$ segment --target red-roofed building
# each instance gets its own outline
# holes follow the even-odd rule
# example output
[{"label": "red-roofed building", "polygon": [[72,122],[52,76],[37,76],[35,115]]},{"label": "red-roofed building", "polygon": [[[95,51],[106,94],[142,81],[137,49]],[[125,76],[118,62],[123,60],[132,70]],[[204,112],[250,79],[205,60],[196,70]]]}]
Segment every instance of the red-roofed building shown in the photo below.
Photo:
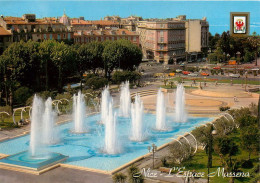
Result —
[{"label": "red-roofed building", "polygon": [[73,32],[71,28],[67,26],[62,23],[60,23],[59,19],[51,17],[40,19],[36,19],[36,18],[35,14],[25,14],[21,17],[0,17],[0,25],[6,30],[10,31],[13,35],[13,42],[17,42],[21,40],[27,41],[31,39],[31,40],[36,41],[42,41],[47,39],[51,39],[63,41],[67,40],[69,41],[73,41]]},{"label": "red-roofed building", "polygon": [[12,43],[12,34],[11,32],[6,30],[2,27],[0,25],[0,56],[6,48]]},{"label": "red-roofed building", "polygon": [[126,29],[100,29],[98,30],[80,31],[74,33],[74,43],[78,43],[82,44],[84,43],[88,43],[92,41],[101,41],[112,40],[126,39],[139,46],[139,35],[135,32],[130,31]]}]

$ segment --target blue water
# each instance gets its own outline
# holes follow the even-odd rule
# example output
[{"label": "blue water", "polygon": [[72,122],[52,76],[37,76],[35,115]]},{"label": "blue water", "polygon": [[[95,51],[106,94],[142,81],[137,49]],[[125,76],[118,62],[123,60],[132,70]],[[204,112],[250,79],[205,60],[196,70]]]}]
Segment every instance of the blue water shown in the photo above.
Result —
[{"label": "blue water", "polygon": [[39,170],[43,167],[45,167],[50,164],[60,161],[66,158],[66,156],[56,153],[50,153],[46,156],[38,158],[32,158],[30,155],[29,151],[24,151],[19,153],[6,157],[8,158],[0,159],[0,163],[5,163],[15,165],[22,166],[26,168],[28,167],[30,168],[34,168]]},{"label": "blue water", "polygon": [[186,1],[62,1],[58,0],[54,1],[44,1],[40,0],[26,1],[6,1],[0,0],[0,14],[7,16],[21,16],[26,13],[33,13],[37,14],[37,17],[55,17],[63,15],[63,10],[66,9],[66,14],[70,17],[76,17],[83,16],[89,20],[99,20],[108,15],[118,15],[122,17],[126,17],[132,15],[142,16],[144,18],[162,18],[175,17],[179,15],[187,15],[187,18],[192,19],[200,19],[203,17],[207,17],[210,25],[210,32],[213,34],[229,30],[230,18],[230,12],[250,12],[251,21],[250,30],[251,33],[255,31],[260,35],[260,15],[259,11],[260,7],[260,1]]},{"label": "blue water", "polygon": [[[119,138],[122,148],[121,154],[111,155],[103,153],[104,141],[104,126],[97,123],[100,119],[100,115],[96,115],[90,116],[85,119],[85,123],[89,128],[89,133],[83,134],[73,134],[70,132],[73,127],[73,123],[69,122],[58,126],[61,136],[61,142],[55,145],[48,147],[48,151],[62,154],[69,157],[65,163],[78,166],[110,171],[132,160],[148,153],[147,147],[153,143],[159,146],[171,141],[179,135],[183,135],[185,132],[190,131],[197,126],[213,120],[210,118],[189,118],[188,122],[182,124],[173,122],[169,116],[167,119],[169,130],[164,132],[155,131],[155,115],[151,114],[145,114],[144,121],[147,131],[148,137],[146,141],[142,142],[134,142],[129,139],[131,131],[131,122],[129,118],[118,117],[117,128],[119,135],[118,140]],[[5,141],[0,143],[0,153],[12,155],[29,149],[29,135],[20,137]]]}]

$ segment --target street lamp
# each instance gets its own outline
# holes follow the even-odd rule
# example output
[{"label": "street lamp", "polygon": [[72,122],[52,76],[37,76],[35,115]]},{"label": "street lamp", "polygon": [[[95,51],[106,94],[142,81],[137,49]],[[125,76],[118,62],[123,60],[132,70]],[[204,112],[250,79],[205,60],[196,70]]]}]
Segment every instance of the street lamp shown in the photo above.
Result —
[{"label": "street lamp", "polygon": [[238,65],[240,62],[240,57],[241,53],[239,51],[235,54],[237,55]]},{"label": "street lamp", "polygon": [[174,64],[177,65],[176,53],[174,51],[173,56]]},{"label": "street lamp", "polygon": [[154,155],[157,149],[157,146],[154,144],[151,145],[153,146],[148,146],[148,151],[151,152],[152,150],[153,158],[153,170],[154,168]]},{"label": "street lamp", "polygon": [[226,53],[224,51],[223,54],[224,58],[223,59],[225,63],[226,60]]},{"label": "street lamp", "polygon": [[209,183],[209,171],[212,166],[212,151],[213,139],[213,135],[216,135],[217,133],[216,129],[215,131],[214,129],[214,125],[212,124],[211,123],[210,128],[208,140],[208,166],[207,164],[208,172],[208,180],[207,182]]}]

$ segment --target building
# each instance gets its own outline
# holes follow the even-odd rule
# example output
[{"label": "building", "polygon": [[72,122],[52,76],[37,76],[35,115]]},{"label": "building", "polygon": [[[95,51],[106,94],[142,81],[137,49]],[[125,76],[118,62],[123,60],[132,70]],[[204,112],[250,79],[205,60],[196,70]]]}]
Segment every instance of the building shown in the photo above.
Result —
[{"label": "building", "polygon": [[201,20],[186,20],[186,15],[181,15],[175,18],[159,19],[149,19],[142,21],[137,22],[137,32],[140,36],[140,42],[142,49],[143,55],[145,59],[151,59],[166,64],[170,63],[174,63],[186,60],[194,55],[198,58],[198,56],[202,56],[202,52],[206,50],[208,45],[208,41],[209,27],[208,23],[205,18]]},{"label": "building", "polygon": [[196,59],[201,58],[204,56],[203,53],[207,52],[208,45],[209,41],[209,25],[205,18],[201,19],[203,20],[195,19],[190,19],[185,22],[186,34],[185,46],[186,48],[185,50],[187,54],[187,56],[186,60],[192,61],[193,60],[198,60]]},{"label": "building", "polygon": [[77,43],[83,44],[84,43],[88,43],[92,41],[101,41],[112,40],[126,39],[139,46],[139,36],[137,33],[129,31],[125,29],[99,29],[97,30],[79,31],[74,33],[74,42]]},{"label": "building", "polygon": [[21,17],[3,17],[3,15],[0,19],[0,25],[6,30],[10,31],[13,35],[13,42],[17,42],[22,40],[25,41],[31,40],[36,41],[41,41],[45,40],[50,39],[61,41],[73,41],[73,31],[65,25],[62,23],[60,23],[60,20],[56,18],[51,18],[53,17],[48,18],[36,19],[36,15],[34,14],[25,14]]},{"label": "building", "polygon": [[143,18],[138,16],[130,16],[126,18],[121,18],[120,25],[121,28],[127,29],[131,31],[136,31],[137,22],[142,21],[143,21]]},{"label": "building", "polygon": [[11,32],[6,30],[2,27],[0,25],[0,56],[6,48],[12,43],[12,34]]},{"label": "building", "polygon": [[163,20],[157,20],[155,21],[142,21],[138,22],[137,31],[140,36],[140,42],[144,57],[143,58],[157,60],[155,61],[167,64],[173,62],[176,58],[176,60],[180,60],[185,58],[185,21],[179,21],[173,20],[169,21]]}]

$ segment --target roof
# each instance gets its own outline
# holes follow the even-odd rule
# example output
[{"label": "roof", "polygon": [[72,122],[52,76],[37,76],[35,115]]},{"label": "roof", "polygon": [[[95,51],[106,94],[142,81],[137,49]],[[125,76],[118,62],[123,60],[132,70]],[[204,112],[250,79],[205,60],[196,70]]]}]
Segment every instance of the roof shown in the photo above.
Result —
[{"label": "roof", "polygon": [[[90,35],[90,33],[91,31],[85,31],[81,32],[84,34],[82,35],[89,36],[101,36],[101,31],[103,31],[103,35],[102,33],[103,36],[107,35],[111,36],[115,35],[113,36],[118,35],[116,36],[120,35],[124,36],[125,35],[139,35],[135,32],[133,32],[126,29],[117,29],[115,30],[92,30],[92,32],[94,34]],[[80,36],[80,33],[76,32],[75,34],[74,32],[74,36]],[[122,34],[124,30],[125,34]],[[114,31],[114,35],[113,33]]]},{"label": "roof", "polygon": [[26,22],[26,20],[20,17],[4,17],[4,22],[5,20],[6,24],[18,24],[22,25],[27,24],[61,24],[57,18],[50,17],[41,19],[37,19],[33,22]]},{"label": "roof", "polygon": [[78,19],[71,19],[71,25],[92,25],[92,22],[91,21],[87,21]]},{"label": "roof", "polygon": [[95,21],[91,21],[93,25],[94,24],[105,25],[119,25],[119,23],[117,22],[105,20],[97,20]]},{"label": "roof", "polygon": [[73,18],[72,20],[71,18],[71,24],[74,25],[102,25],[106,26],[115,25],[119,25],[119,23],[118,22],[103,20],[97,20],[91,21],[81,20],[77,18]]},{"label": "roof", "polygon": [[10,35],[11,36],[13,34],[11,33],[3,28],[3,27],[0,26],[0,36],[9,36]]}]

